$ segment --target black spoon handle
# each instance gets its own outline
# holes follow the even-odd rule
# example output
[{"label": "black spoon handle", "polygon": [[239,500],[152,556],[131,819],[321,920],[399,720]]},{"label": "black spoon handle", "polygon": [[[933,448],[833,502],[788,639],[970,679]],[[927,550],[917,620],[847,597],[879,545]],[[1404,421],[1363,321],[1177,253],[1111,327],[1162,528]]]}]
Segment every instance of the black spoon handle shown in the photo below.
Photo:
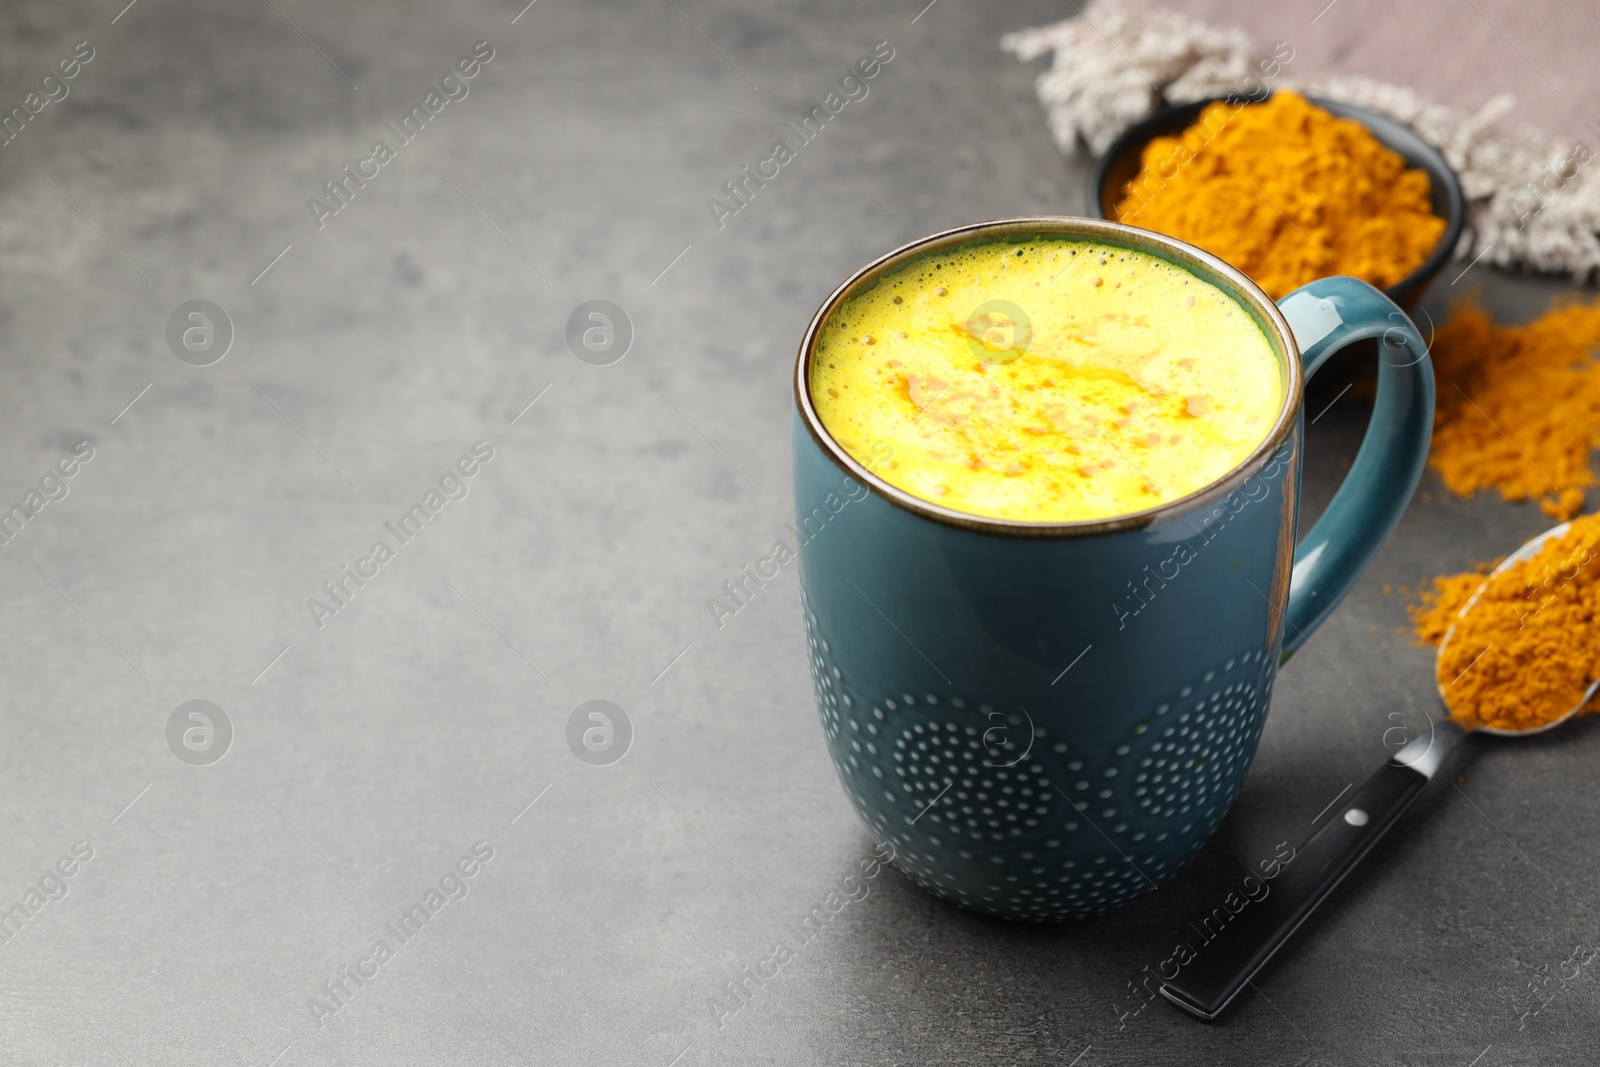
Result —
[{"label": "black spoon handle", "polygon": [[1411,805],[1465,735],[1462,729],[1447,720],[1408,744],[1378,770],[1295,854],[1271,885],[1269,894],[1248,904],[1173,977],[1162,984],[1160,992],[1183,1010],[1208,1021],[1216,1017]]}]

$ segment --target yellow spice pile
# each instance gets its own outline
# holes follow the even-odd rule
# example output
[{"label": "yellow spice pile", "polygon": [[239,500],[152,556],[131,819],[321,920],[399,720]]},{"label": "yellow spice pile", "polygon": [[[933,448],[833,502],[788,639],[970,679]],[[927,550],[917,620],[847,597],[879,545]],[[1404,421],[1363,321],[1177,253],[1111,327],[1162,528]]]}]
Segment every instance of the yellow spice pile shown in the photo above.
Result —
[{"label": "yellow spice pile", "polygon": [[1291,91],[1278,91],[1264,102],[1239,106],[1220,101],[1207,106],[1196,121],[1177,137],[1156,137],[1142,151],[1140,172],[1125,186],[1112,214],[1116,219],[1198,245],[1244,271],[1276,300],[1319,277],[1342,274],[1361,278],[1381,288],[1393,286],[1415,271],[1440,243],[1447,222],[1432,213],[1429,176],[1424,170],[1408,169],[1404,158],[1381,142],[1359,121],[1338,117]]},{"label": "yellow spice pile", "polygon": [[1431,347],[1438,383],[1434,438],[1429,462],[1449,489],[1462,497],[1492,487],[1509,501],[1539,500],[1547,515],[1564,520],[1583,510],[1584,489],[1595,483],[1589,466],[1591,449],[1600,445],[1600,362],[1593,355],[1600,342],[1600,299],[1587,302],[1560,301],[1534,322],[1518,326],[1495,325],[1487,311],[1469,302],[1457,305],[1450,320],[1438,330]]},{"label": "yellow spice pile", "polygon": [[[1420,604],[1409,609],[1419,640],[1436,646],[1450,636],[1437,660],[1437,677],[1453,717],[1467,725],[1510,730],[1529,730],[1557,720],[1581,700],[1586,689],[1600,674],[1600,516],[1591,515],[1574,521],[1566,534],[1549,539],[1533,556],[1492,577],[1483,571],[1436,578]],[[1585,710],[1598,710],[1593,702]]]}]

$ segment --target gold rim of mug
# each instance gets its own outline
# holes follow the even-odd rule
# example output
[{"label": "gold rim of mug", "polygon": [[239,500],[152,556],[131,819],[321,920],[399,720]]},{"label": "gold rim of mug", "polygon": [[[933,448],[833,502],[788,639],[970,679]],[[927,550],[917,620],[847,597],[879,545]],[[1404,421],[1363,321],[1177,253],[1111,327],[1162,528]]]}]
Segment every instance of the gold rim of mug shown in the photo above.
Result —
[{"label": "gold rim of mug", "polygon": [[[1133,530],[1210,504],[1227,496],[1263,467],[1289,435],[1298,417],[1304,381],[1300,354],[1289,325],[1276,304],[1242,272],[1207,252],[1164,235],[1115,222],[1070,216],[1025,216],[965,225],[924,237],[887,253],[856,271],[825,300],[811,320],[799,349],[794,384],[796,405],[812,438],[834,463],[880,496],[904,510],[944,524],[998,535],[1041,538],[1089,536]],[[1258,447],[1226,474],[1194,492],[1145,510],[1109,518],[1060,522],[1035,522],[981,516],[934,504],[895,486],[873,474],[844,450],[823,427],[809,393],[809,369],[817,335],[836,307],[845,299],[916,256],[976,238],[1002,238],[1013,235],[1078,237],[1105,240],[1143,250],[1152,249],[1203,278],[1228,289],[1274,333],[1288,379],[1284,401],[1274,426]]]}]

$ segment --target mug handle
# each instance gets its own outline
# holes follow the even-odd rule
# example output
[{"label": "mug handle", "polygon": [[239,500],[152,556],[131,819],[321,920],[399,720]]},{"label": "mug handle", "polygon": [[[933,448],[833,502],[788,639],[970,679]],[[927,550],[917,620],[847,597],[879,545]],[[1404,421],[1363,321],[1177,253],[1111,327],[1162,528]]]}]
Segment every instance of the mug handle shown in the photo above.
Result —
[{"label": "mug handle", "polygon": [[[1381,337],[1376,399],[1364,439],[1345,480],[1322,515],[1295,549],[1285,610],[1284,656],[1294,652],[1338,605],[1396,526],[1421,476],[1429,450],[1434,417],[1435,385],[1428,349],[1408,316],[1382,292],[1365,282],[1350,277],[1328,277],[1304,285],[1278,302],[1301,352],[1305,378],[1308,382],[1332,355],[1354,341]],[[1297,492],[1300,466],[1296,467]]]}]

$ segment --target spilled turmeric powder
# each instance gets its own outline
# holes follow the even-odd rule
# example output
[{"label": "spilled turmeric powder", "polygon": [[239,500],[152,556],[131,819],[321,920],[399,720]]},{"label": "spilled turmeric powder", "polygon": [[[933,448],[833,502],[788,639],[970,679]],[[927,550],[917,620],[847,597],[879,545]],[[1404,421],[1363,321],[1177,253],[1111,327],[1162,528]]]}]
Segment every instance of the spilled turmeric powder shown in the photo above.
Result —
[{"label": "spilled turmeric powder", "polygon": [[1155,138],[1142,150],[1140,172],[1126,184],[1112,214],[1119,221],[1160,232],[1201,247],[1244,271],[1275,300],[1319,277],[1342,274],[1359,277],[1382,289],[1400,282],[1423,263],[1441,241],[1447,222],[1432,213],[1428,173],[1406,167],[1405,161],[1356,120],[1337,117],[1291,91],[1279,91],[1262,103],[1242,104],[1219,101],[1206,107],[1195,122],[1177,137]]},{"label": "spilled turmeric powder", "polygon": [[1600,301],[1560,300],[1538,319],[1521,326],[1496,325],[1487,311],[1469,301],[1458,304],[1433,339],[1431,350],[1438,385],[1434,433],[1429,462],[1450,490],[1463,497],[1491,487],[1512,503],[1535,499],[1552,518],[1567,520],[1584,508],[1584,489],[1594,484],[1589,452],[1600,445],[1600,361],[1593,355],[1600,346]]},{"label": "spilled turmeric powder", "polygon": [[[1415,632],[1424,644],[1443,645],[1436,663],[1437,680],[1453,717],[1465,726],[1518,731],[1537,728],[1561,718],[1577,704],[1600,673],[1600,514],[1574,520],[1565,534],[1547,540],[1534,555],[1492,575],[1484,570],[1436,578],[1420,604],[1409,607]],[[1600,711],[1600,701],[1590,701],[1584,712]]]}]

